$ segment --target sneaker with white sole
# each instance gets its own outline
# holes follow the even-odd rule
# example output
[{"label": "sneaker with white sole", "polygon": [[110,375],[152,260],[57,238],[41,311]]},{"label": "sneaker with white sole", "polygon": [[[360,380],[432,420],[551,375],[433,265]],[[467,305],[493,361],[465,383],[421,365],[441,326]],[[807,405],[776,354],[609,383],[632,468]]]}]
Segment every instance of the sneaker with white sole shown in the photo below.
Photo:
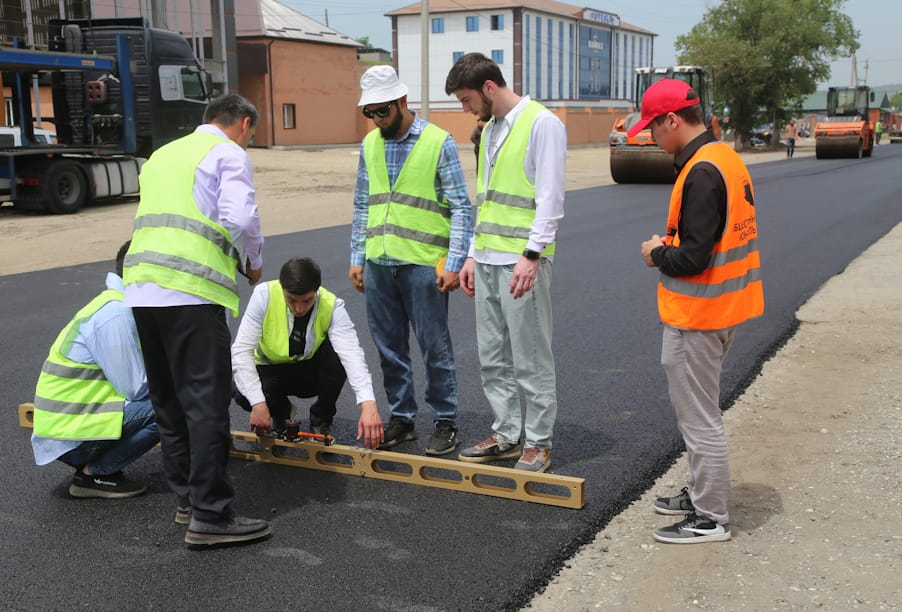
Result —
[{"label": "sneaker with white sole", "polygon": [[684,487],[678,495],[670,497],[657,497],[654,506],[655,513],[666,515],[683,515],[688,514],[694,511],[694,506],[691,500],[687,487]]},{"label": "sneaker with white sole", "polygon": [[466,462],[481,463],[493,461],[497,461],[520,458],[521,448],[519,444],[511,443],[502,440],[498,438],[493,434],[483,441],[473,446],[463,449],[459,455],[459,460]]},{"label": "sneaker with white sole", "polygon": [[658,529],[653,534],[655,540],[666,543],[681,544],[689,544],[730,540],[731,536],[729,524],[719,524],[709,518],[697,515],[695,512],[691,512],[682,520],[670,526]]},{"label": "sneaker with white sole", "polygon": [[112,499],[133,497],[142,494],[146,489],[145,485],[128,479],[121,471],[107,475],[87,475],[79,469],[74,474],[68,490],[70,496],[80,498],[95,498]]},{"label": "sneaker with white sole", "polygon": [[551,450],[547,448],[541,448],[526,446],[519,460],[515,465],[515,469],[536,472],[544,472],[550,467],[551,459]]}]

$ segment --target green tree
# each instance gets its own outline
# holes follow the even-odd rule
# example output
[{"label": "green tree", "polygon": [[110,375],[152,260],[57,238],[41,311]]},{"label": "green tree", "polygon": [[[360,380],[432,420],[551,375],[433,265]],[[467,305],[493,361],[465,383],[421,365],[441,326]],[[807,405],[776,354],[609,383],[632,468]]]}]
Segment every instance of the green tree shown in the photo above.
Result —
[{"label": "green tree", "polygon": [[355,39],[355,41],[363,45],[365,49],[370,49],[374,48],[370,41],[368,36],[365,36]]},{"label": "green tree", "polygon": [[898,109],[902,109],[902,90],[894,94],[890,99],[890,104],[893,108]]},{"label": "green tree", "polygon": [[858,48],[858,35],[850,17],[840,11],[846,0],[724,0],[706,11],[702,21],[687,34],[677,37],[675,46],[680,62],[701,65],[712,71],[715,82],[715,105],[730,107],[730,125],[737,137],[737,148],[743,148],[754,125],[773,121],[776,134],[788,117],[800,109],[803,98],[816,91],[818,83],[826,81],[830,75],[830,60],[838,56],[846,56]]}]

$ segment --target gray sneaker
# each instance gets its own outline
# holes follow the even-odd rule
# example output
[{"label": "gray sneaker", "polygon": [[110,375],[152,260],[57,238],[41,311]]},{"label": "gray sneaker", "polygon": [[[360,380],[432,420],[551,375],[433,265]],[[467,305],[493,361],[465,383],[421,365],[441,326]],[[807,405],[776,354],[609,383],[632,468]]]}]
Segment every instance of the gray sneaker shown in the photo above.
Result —
[{"label": "gray sneaker", "polygon": [[689,495],[687,487],[684,487],[678,495],[670,497],[657,497],[654,506],[655,513],[666,515],[683,515],[688,514],[694,511],[694,506]]},{"label": "gray sneaker", "polygon": [[497,438],[494,434],[485,440],[471,447],[465,448],[459,455],[459,461],[481,463],[519,458],[521,449],[520,445],[503,441]]},{"label": "gray sneaker", "polygon": [[670,526],[657,529],[653,534],[655,541],[677,544],[689,544],[709,542],[726,541],[731,539],[730,524],[719,524],[710,519],[691,512],[682,520]]},{"label": "gray sneaker", "polygon": [[185,506],[177,506],[174,519],[174,523],[181,525],[189,525],[192,515],[192,509],[190,505]]},{"label": "gray sneaker", "polygon": [[515,469],[541,473],[546,471],[550,467],[551,461],[551,450],[547,448],[541,448],[526,446],[520,458],[516,464]]},{"label": "gray sneaker", "polygon": [[228,544],[248,543],[265,538],[271,535],[270,523],[264,520],[235,516],[216,522],[203,522],[192,516],[189,522],[185,537],[185,541],[190,547],[197,548]]}]

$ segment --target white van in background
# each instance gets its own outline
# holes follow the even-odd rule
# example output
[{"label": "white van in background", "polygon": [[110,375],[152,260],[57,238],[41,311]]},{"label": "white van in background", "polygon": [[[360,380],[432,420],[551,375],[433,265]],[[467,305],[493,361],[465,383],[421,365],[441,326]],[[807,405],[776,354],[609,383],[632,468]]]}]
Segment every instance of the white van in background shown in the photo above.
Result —
[{"label": "white van in background", "polygon": [[[19,126],[0,126],[0,148],[15,147],[22,145],[21,130]],[[34,128],[35,144],[44,145],[57,143],[56,133],[49,130],[38,128]]]}]

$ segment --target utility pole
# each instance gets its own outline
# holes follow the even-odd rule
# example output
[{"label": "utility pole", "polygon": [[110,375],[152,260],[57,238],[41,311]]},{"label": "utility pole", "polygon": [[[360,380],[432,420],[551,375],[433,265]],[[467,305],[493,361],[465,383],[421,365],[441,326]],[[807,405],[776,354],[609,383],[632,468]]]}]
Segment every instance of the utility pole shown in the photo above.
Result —
[{"label": "utility pole", "polygon": [[429,57],[429,37],[430,33],[429,6],[429,0],[422,0],[421,5],[421,105],[420,114],[425,120],[429,120],[429,70],[430,66]]},{"label": "utility pole", "polygon": [[212,58],[207,62],[212,68],[211,72],[215,84],[219,86],[222,93],[236,92],[238,88],[237,46],[235,24],[235,0],[210,0],[212,43]]}]

